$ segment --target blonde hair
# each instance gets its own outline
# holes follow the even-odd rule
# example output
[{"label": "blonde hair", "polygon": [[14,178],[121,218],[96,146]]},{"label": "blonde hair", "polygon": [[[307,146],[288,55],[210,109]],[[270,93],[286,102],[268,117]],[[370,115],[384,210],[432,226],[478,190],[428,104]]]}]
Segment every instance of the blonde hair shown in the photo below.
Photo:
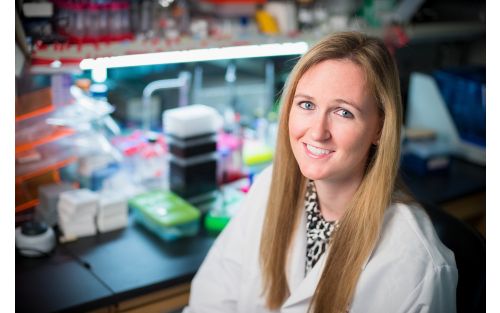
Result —
[{"label": "blonde hair", "polygon": [[262,271],[266,303],[269,309],[279,309],[290,294],[285,271],[293,235],[303,210],[306,179],[301,173],[290,146],[288,126],[290,109],[298,82],[305,72],[315,65],[323,61],[333,59],[343,59],[352,61],[365,71],[369,88],[378,105],[383,123],[380,134],[379,144],[375,147],[367,162],[365,174],[341,221],[341,225],[332,238],[323,273],[312,299],[310,310],[316,313],[331,312],[346,312],[349,308],[360,273],[378,239],[385,209],[391,204],[398,170],[400,147],[400,132],[402,120],[402,110],[398,72],[394,60],[381,40],[353,32],[335,33],[322,40],[301,57],[288,78],[281,100],[281,113],[271,187],[260,245],[260,263]]}]

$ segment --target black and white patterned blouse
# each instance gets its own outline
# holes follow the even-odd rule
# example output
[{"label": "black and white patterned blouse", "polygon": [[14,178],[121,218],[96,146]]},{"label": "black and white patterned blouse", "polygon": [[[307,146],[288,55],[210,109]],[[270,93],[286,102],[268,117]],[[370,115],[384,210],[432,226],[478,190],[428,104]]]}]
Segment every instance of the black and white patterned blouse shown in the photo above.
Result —
[{"label": "black and white patterned blouse", "polygon": [[311,270],[326,250],[332,233],[337,230],[339,225],[338,221],[333,221],[329,222],[324,219],[319,210],[318,199],[315,186],[313,181],[309,180],[308,182],[305,199],[305,207],[307,219],[306,225],[307,231],[306,267],[305,268],[306,274]]}]

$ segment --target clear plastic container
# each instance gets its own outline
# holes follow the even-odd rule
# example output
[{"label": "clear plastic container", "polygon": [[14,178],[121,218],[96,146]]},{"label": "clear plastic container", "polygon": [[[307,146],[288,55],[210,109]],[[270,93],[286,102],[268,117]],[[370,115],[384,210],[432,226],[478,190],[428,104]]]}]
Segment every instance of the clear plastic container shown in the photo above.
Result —
[{"label": "clear plastic container", "polygon": [[72,17],[72,21],[70,24],[70,33],[71,35],[79,38],[83,38],[86,34],[85,25],[85,18],[86,10],[84,9],[84,5],[80,3],[74,3],[71,5]]},{"label": "clear plastic container", "polygon": [[109,14],[108,18],[109,22],[109,28],[110,36],[115,37],[121,36],[123,31],[122,28],[122,6],[120,2],[111,2],[109,5]]},{"label": "clear plastic container", "polygon": [[98,40],[98,39],[100,35],[100,8],[98,4],[94,3],[90,3],[87,7],[85,16],[86,36],[90,39],[94,40]]},{"label": "clear plastic container", "polygon": [[103,38],[107,38],[109,35],[109,16],[108,18],[109,12],[109,3],[100,3],[99,6],[99,32],[101,39]]},{"label": "clear plastic container", "polygon": [[130,6],[128,2],[124,2],[122,3],[121,4],[121,34],[123,35],[128,34],[131,30],[130,11]]},{"label": "clear plastic container", "polygon": [[69,3],[68,1],[59,1],[57,4],[56,24],[56,28],[59,33],[62,34],[66,34],[69,32],[69,28],[71,16],[71,12],[70,8]]}]

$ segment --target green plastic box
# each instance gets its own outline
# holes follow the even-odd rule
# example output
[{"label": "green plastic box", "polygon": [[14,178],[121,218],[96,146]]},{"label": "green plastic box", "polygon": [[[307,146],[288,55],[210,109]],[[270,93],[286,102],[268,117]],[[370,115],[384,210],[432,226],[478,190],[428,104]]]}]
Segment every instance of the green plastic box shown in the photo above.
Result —
[{"label": "green plastic box", "polygon": [[177,195],[169,191],[161,190],[141,194],[130,199],[128,203],[134,215],[136,222],[141,224],[164,240],[174,240],[183,237],[195,236],[199,230],[200,211]]}]

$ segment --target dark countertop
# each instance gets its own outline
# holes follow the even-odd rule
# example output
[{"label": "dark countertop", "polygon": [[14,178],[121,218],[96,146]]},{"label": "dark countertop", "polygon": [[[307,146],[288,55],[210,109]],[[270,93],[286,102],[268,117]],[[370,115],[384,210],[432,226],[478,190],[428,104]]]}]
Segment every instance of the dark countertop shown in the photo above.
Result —
[{"label": "dark countertop", "polygon": [[105,305],[113,296],[112,292],[82,264],[65,252],[63,248],[58,247],[50,257],[37,259],[26,258],[16,254],[15,285],[15,296],[16,312],[57,312],[72,311],[71,309],[76,308],[80,311],[85,311]]},{"label": "dark countertop", "polygon": [[92,237],[82,238],[66,245],[67,249],[79,258],[90,265],[90,270],[94,273],[117,295],[124,297],[131,297],[190,281],[201,264],[215,238],[201,234],[195,237],[185,238],[171,242],[162,240],[142,227],[133,222],[131,216],[129,226],[125,229]]},{"label": "dark countertop", "polygon": [[76,241],[59,245],[51,256],[44,258],[31,259],[16,254],[16,312],[82,312],[114,304],[138,296],[184,283],[189,283],[196,272],[213,242],[214,238],[202,233],[194,237],[169,242],[161,240],[138,225],[130,218],[128,228],[90,237],[81,238]]},{"label": "dark countertop", "polygon": [[[16,312],[82,312],[114,304],[141,295],[189,282],[196,272],[213,242],[214,238],[202,233],[195,237],[169,242],[161,240],[134,222],[131,216],[128,228],[91,237],[81,238],[74,242],[59,245],[51,256],[38,259],[25,258],[16,254]],[[431,175],[423,177],[409,173],[402,172],[402,178],[419,201],[430,203],[439,204],[478,192],[486,191],[486,168],[453,158],[448,173]]]},{"label": "dark countertop", "polygon": [[457,158],[451,158],[450,165],[448,171],[443,173],[438,173],[422,176],[403,170],[400,171],[401,177],[416,199],[425,203],[430,203],[438,205],[463,197],[479,192],[484,192],[486,189],[486,168]]}]

